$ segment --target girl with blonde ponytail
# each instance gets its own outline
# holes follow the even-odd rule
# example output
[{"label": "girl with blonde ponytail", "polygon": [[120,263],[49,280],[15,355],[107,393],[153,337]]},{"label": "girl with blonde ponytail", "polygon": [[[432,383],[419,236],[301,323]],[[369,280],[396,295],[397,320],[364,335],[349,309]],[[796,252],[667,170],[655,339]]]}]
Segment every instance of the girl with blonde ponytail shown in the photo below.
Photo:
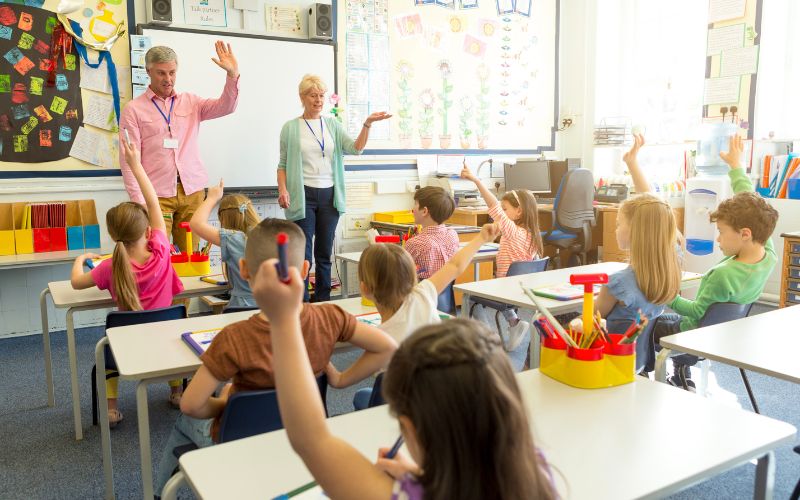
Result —
[{"label": "girl with blonde ponytail", "polygon": [[[209,188],[206,199],[196,210],[190,221],[191,231],[209,243],[220,247],[224,273],[231,285],[231,298],[227,306],[240,308],[244,307],[255,308],[256,304],[253,298],[249,283],[242,277],[241,272],[248,232],[260,222],[250,199],[243,194],[231,194],[223,196],[224,185],[221,178],[219,184]],[[218,213],[220,229],[214,226],[208,221],[212,208],[219,203]]]},{"label": "girl with blonde ponytail", "polygon": [[[74,289],[85,289],[96,285],[99,289],[108,290],[120,310],[147,310],[171,306],[174,296],[183,291],[183,285],[171,265],[170,258],[171,254],[163,216],[156,193],[141,164],[139,153],[133,145],[121,141],[126,160],[139,185],[147,205],[146,209],[135,202],[124,202],[110,209],[106,215],[107,230],[114,243],[113,257],[102,262],[89,272],[83,272],[84,261],[100,256],[88,253],[76,258],[71,275],[71,283]],[[108,411],[109,421],[112,427],[124,418],[117,408],[118,378],[107,379]],[[180,379],[168,382],[171,388],[170,403],[179,408],[182,391]]]}]

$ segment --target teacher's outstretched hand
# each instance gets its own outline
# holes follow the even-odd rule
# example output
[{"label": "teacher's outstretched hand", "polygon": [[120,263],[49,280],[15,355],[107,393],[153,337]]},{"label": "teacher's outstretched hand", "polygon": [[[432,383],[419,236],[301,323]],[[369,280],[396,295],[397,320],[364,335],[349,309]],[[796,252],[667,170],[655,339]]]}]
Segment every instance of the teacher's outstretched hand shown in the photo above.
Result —
[{"label": "teacher's outstretched hand", "polygon": [[211,58],[214,63],[227,72],[228,77],[235,78],[239,76],[238,63],[234,55],[230,44],[226,44],[223,42],[218,40],[215,44],[216,54],[217,52],[217,58]]}]

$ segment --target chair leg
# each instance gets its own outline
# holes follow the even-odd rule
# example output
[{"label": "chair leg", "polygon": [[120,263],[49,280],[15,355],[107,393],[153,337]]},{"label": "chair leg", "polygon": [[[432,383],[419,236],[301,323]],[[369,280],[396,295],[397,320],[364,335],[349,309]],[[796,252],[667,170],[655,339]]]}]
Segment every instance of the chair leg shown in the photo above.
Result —
[{"label": "chair leg", "polygon": [[746,373],[745,370],[740,368],[740,373],[746,389],[753,409],[755,413],[760,414],[760,410],[759,409],[753,392]]},{"label": "chair leg", "polygon": [[798,481],[794,489],[790,498],[790,500],[800,500],[800,479],[798,479]]},{"label": "chair leg", "polygon": [[700,385],[698,388],[698,394],[703,397],[706,397],[707,393],[708,383],[708,379],[710,368],[710,362],[707,358],[700,361],[701,365],[701,374]]},{"label": "chair leg", "polygon": [[505,344],[505,340],[503,337],[499,318],[501,314],[499,310],[496,310],[495,316],[495,320],[497,328],[498,335],[503,343]]},{"label": "chair leg", "polygon": [[471,318],[473,317],[473,311],[477,304],[477,302],[474,302],[470,305],[468,317]]},{"label": "chair leg", "polygon": [[92,422],[93,426],[98,425],[98,398],[97,394],[96,371],[97,368],[95,364],[92,369],[91,376],[91,382],[92,390],[91,388],[92,406]]}]

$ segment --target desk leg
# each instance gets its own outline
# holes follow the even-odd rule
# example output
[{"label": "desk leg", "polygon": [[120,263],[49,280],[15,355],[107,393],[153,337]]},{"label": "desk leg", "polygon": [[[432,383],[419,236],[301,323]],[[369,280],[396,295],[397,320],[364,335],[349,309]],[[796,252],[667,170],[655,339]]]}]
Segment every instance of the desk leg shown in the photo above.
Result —
[{"label": "desk leg", "polygon": [[349,274],[348,263],[347,261],[342,259],[341,262],[342,275],[340,277],[341,290],[341,294],[342,298],[349,298],[349,285],[348,278]]},{"label": "desk leg", "polygon": [[541,341],[539,336],[538,331],[535,326],[531,323],[530,330],[530,336],[529,353],[530,363],[529,368],[534,369],[539,368],[540,364],[540,343]]},{"label": "desk leg", "polygon": [[105,358],[104,347],[109,343],[107,337],[103,337],[96,345],[95,352],[96,379],[98,406],[98,415],[100,423],[101,435],[101,445],[105,484],[105,498],[108,500],[113,500],[115,496],[113,478],[113,467],[111,449],[110,429],[107,408],[107,399],[105,369]]},{"label": "desk leg", "polygon": [[147,389],[149,381],[143,380],[138,382],[136,391],[137,407],[138,428],[140,448],[141,474],[144,500],[151,500],[153,496],[152,458],[151,454],[149,421],[148,398]]},{"label": "desk leg", "polygon": [[480,281],[480,263],[478,262],[474,262],[473,265],[473,274],[474,282],[476,282]]},{"label": "desk leg", "polygon": [[52,368],[52,363],[51,348],[49,326],[47,307],[47,297],[50,293],[49,287],[43,290],[40,295],[40,307],[43,338],[43,348],[45,361],[45,371],[48,396],[48,407],[55,407],[54,390],[54,386]]},{"label": "desk leg", "polygon": [[666,360],[670,357],[672,353],[671,349],[666,348],[662,348],[660,352],[656,355],[655,370],[655,381],[665,383],[666,381]]},{"label": "desk leg", "polygon": [[773,497],[775,466],[774,453],[771,451],[758,459],[756,469],[755,488],[753,498],[756,500],[771,500]]},{"label": "desk leg", "polygon": [[462,301],[460,313],[459,315],[461,318],[468,319],[470,318],[470,295],[466,292],[462,294]]},{"label": "desk leg", "polygon": [[[72,393],[75,436],[76,440],[83,440],[79,389],[77,366],[76,346],[74,324],[74,314],[76,310],[73,308],[69,308],[66,313],[66,330],[71,378],[71,389]],[[105,373],[104,369],[97,368],[103,373]]]}]

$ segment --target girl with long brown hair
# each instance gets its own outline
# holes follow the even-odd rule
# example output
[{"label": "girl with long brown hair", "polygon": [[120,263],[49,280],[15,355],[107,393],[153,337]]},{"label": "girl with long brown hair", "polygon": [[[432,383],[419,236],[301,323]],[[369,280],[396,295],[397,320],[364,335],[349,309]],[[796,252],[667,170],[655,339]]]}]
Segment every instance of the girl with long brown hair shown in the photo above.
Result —
[{"label": "girl with long brown hair", "polygon": [[[528,191],[523,189],[508,191],[499,199],[470,171],[465,162],[461,174],[462,178],[473,181],[487,204],[489,214],[495,222],[499,224],[501,231],[501,237],[496,262],[496,277],[506,277],[511,263],[518,261],[529,261],[540,257],[543,245],[538,222],[538,208],[534,196]],[[514,309],[508,309],[501,312],[509,324],[506,349],[510,351],[515,349],[519,346],[530,326],[528,322],[520,320]],[[479,318],[488,325],[488,319],[482,306],[477,306],[475,310]]]},{"label": "girl with long brown hair", "polygon": [[[224,273],[232,288],[230,293],[231,297],[227,307],[256,307],[248,282],[242,277],[241,272],[248,232],[260,222],[250,199],[243,194],[231,194],[223,196],[224,185],[222,178],[218,185],[209,188],[206,199],[195,212],[190,221],[191,230],[209,243],[220,247]],[[218,202],[219,229],[208,222],[211,211]]]},{"label": "girl with long brown hair", "polygon": [[[84,261],[100,257],[90,253],[82,255],[75,260],[71,275],[71,284],[76,290],[96,286],[100,289],[108,290],[120,310],[147,310],[171,306],[174,296],[183,291],[183,285],[172,267],[170,260],[170,247],[165,230],[165,224],[157,195],[141,164],[139,152],[133,145],[120,141],[127,163],[138,183],[146,203],[146,208],[135,202],[124,202],[110,209],[106,215],[106,226],[114,244],[112,257],[101,262],[89,272],[83,272]],[[109,422],[113,427],[124,418],[117,408],[117,392],[118,378],[107,379],[108,410]],[[179,407],[182,392],[181,380],[173,380],[169,382],[171,388],[170,403],[175,407]]]},{"label": "girl with long brown hair", "polygon": [[253,283],[254,298],[272,323],[273,368],[280,411],[290,442],[327,495],[332,498],[387,499],[498,499],[502,500],[551,499],[556,497],[548,466],[535,447],[525,407],[508,358],[493,333],[475,320],[456,319],[420,328],[399,346],[385,374],[383,389],[390,413],[397,418],[410,458],[400,454],[391,459],[386,457],[387,449],[380,449],[376,465],[343,440],[331,434],[305,347],[299,321],[303,284],[297,268],[290,269],[290,282],[284,285],[278,278],[273,259],[262,264]]}]

